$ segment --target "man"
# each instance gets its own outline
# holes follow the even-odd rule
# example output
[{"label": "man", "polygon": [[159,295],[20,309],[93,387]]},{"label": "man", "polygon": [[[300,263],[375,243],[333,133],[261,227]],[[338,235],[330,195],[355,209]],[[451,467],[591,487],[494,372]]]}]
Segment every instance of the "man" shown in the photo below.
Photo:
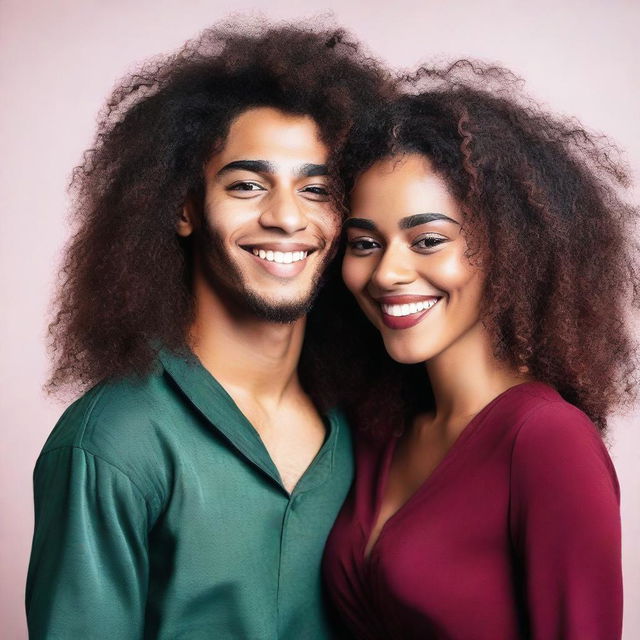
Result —
[{"label": "man", "polygon": [[66,411],[44,447],[34,473],[36,523],[27,588],[27,611],[31,638],[291,639],[330,637],[321,598],[319,567],[324,541],[349,487],[353,467],[347,426],[337,410],[321,415],[309,394],[314,392],[312,370],[305,389],[297,375],[307,313],[335,249],[340,223],[331,168],[351,127],[385,91],[385,74],[342,34],[285,27],[256,29],[245,25],[210,29],[175,56],[146,67],[115,90],[94,146],[75,175],[80,226],[68,251],[56,320],[51,328],[56,362],[50,388],[79,383],[92,388]]}]

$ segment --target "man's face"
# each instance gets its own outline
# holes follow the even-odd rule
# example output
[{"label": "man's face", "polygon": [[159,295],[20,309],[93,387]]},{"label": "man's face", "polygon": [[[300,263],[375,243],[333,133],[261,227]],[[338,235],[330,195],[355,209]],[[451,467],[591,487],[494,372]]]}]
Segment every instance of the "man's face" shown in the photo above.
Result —
[{"label": "man's face", "polygon": [[247,110],[232,122],[224,148],[210,159],[205,168],[204,228],[195,231],[196,255],[207,284],[239,312],[247,311],[264,319],[277,322],[292,322],[308,311],[317,290],[322,273],[334,253],[340,221],[329,200],[327,188],[327,149],[320,139],[317,125],[311,117],[287,114],[273,108],[260,107]]}]

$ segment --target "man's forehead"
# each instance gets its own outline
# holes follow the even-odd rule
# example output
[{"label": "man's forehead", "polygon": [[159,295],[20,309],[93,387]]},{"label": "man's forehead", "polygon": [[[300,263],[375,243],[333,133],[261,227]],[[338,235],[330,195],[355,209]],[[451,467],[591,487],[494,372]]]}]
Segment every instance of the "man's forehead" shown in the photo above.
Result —
[{"label": "man's forehead", "polygon": [[[207,169],[216,173],[233,162],[239,168],[250,170],[249,163],[260,162],[274,172],[290,172],[301,173],[303,165],[315,165],[325,168],[315,170],[315,176],[325,172],[328,155],[328,149],[321,139],[319,127],[309,115],[289,114],[270,107],[251,108],[239,115],[232,123],[222,149],[210,158]],[[240,163],[245,163],[245,168]]]},{"label": "man's forehead", "polygon": [[326,157],[328,151],[320,136],[320,129],[311,116],[291,114],[269,107],[257,107],[243,112],[232,122],[223,147],[219,154],[244,156],[255,155],[265,158],[265,152],[297,154],[307,155],[312,154]]},{"label": "man's forehead", "polygon": [[248,108],[239,113],[231,122],[230,127],[230,133],[233,132],[237,133],[249,128],[266,128],[276,126],[280,126],[305,125],[315,130],[319,133],[319,128],[316,122],[310,114],[291,113],[275,107],[265,106],[257,106]]}]

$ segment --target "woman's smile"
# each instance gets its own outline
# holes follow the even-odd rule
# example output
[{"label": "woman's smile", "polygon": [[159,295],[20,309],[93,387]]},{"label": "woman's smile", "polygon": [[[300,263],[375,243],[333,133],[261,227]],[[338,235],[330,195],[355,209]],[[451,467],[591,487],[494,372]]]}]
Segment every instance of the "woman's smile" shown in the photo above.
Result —
[{"label": "woman's smile", "polygon": [[419,323],[436,304],[441,297],[433,296],[403,295],[381,297],[375,301],[380,305],[380,311],[383,323],[388,327],[396,330],[409,328]]}]

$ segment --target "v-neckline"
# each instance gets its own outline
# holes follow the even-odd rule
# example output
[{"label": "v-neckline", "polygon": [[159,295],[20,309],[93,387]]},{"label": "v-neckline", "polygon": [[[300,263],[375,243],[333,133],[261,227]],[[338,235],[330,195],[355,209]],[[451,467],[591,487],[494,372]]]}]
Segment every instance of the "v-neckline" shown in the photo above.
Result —
[{"label": "v-neckline", "polygon": [[422,494],[434,483],[434,478],[442,474],[444,469],[449,466],[464,444],[476,430],[477,425],[491,408],[510,391],[536,382],[527,381],[517,384],[504,390],[483,407],[465,426],[451,446],[433,469],[418,487],[409,496],[382,524],[379,528],[375,540],[371,540],[373,533],[377,527],[386,491],[388,487],[388,481],[394,454],[401,435],[396,435],[390,439],[383,453],[382,468],[375,489],[375,505],[373,517],[366,529],[365,541],[362,553],[363,559],[365,564],[369,563],[388,524],[400,515]]}]

